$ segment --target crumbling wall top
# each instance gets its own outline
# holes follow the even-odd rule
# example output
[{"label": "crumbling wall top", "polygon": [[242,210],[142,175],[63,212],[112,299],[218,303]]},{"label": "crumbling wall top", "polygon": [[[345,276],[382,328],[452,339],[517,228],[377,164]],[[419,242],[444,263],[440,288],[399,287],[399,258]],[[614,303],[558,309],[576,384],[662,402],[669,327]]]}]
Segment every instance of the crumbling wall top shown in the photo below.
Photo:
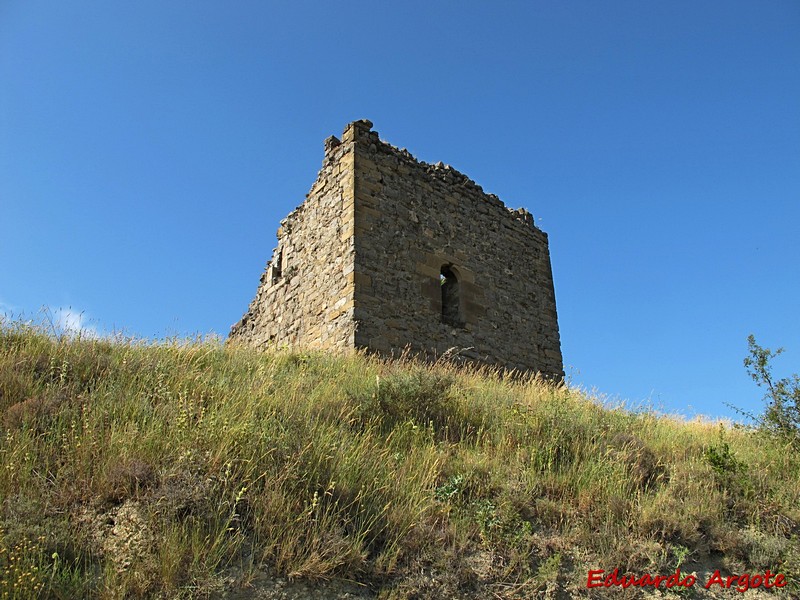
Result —
[{"label": "crumbling wall top", "polygon": [[372,130],[373,124],[370,120],[362,119],[349,123],[344,129],[341,142],[334,136],[329,137],[325,142],[326,154],[341,143],[363,143],[368,153],[386,153],[394,155],[398,160],[417,167],[426,173],[431,179],[439,181],[450,186],[459,186],[476,191],[484,195],[487,202],[497,207],[507,209],[510,217],[521,222],[542,233],[540,229],[536,226],[534,216],[526,209],[521,207],[515,209],[508,206],[495,194],[485,192],[482,187],[469,177],[451,166],[440,161],[435,163],[428,163],[416,158],[405,148],[400,148],[380,139],[378,132]]}]

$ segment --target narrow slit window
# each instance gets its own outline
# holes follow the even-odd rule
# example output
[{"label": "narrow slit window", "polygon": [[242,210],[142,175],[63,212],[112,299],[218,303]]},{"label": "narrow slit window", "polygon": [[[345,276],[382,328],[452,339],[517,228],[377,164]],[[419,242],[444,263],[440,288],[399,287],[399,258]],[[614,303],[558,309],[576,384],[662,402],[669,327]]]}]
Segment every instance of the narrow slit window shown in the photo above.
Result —
[{"label": "narrow slit window", "polygon": [[447,265],[441,267],[440,277],[442,314],[441,317],[443,323],[454,326],[461,326],[462,324],[460,305],[460,287],[458,279],[453,270]]},{"label": "narrow slit window", "polygon": [[283,250],[282,248],[277,252],[273,261],[272,268],[272,275],[271,280],[273,284],[277,283],[280,279],[282,275]]}]

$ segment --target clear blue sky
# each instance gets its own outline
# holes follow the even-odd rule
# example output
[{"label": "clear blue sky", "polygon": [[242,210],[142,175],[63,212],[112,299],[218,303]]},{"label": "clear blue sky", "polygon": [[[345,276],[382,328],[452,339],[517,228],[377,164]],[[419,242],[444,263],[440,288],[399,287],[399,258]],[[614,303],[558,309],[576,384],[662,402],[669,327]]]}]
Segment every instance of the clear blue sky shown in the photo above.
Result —
[{"label": "clear blue sky", "polygon": [[574,382],[635,403],[647,399],[667,411],[731,416],[725,402],[758,411],[761,394],[741,367],[749,332],[764,345],[788,347],[775,366],[779,373],[800,371],[800,4],[796,0],[734,1],[325,2],[171,2],[144,0],[135,2],[0,0],[0,312],[33,316],[45,305],[102,333],[117,329],[146,338],[212,332],[225,335],[247,308],[272,249],[279,220],[301,203],[321,164],[324,139],[357,118],[369,118],[384,139],[426,161],[450,163],[513,207],[527,207],[550,237],[564,359]]}]

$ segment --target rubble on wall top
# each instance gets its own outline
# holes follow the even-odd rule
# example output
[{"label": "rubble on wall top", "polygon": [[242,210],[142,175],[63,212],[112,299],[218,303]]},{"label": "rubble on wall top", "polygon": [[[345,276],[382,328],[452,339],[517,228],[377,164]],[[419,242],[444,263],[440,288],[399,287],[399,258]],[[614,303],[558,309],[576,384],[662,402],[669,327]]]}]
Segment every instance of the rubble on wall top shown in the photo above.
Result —
[{"label": "rubble on wall top", "polygon": [[362,130],[369,131],[372,129],[373,125],[372,121],[365,119],[361,119],[352,122],[347,126],[351,125],[357,128]]},{"label": "rubble on wall top", "polygon": [[[345,127],[345,131],[352,126],[363,133],[370,134],[370,152],[377,152],[379,147],[383,147],[384,151],[397,155],[420,166],[430,175],[449,184],[458,184],[475,190],[485,195],[487,202],[498,207],[506,208],[514,218],[532,227],[537,229],[533,216],[529,211],[523,208],[514,209],[506,205],[497,195],[485,192],[482,187],[469,177],[448,164],[439,161],[435,163],[427,163],[415,157],[405,148],[399,148],[380,138],[377,131],[372,131],[373,123],[365,118],[350,123]],[[326,142],[326,150],[328,150],[328,140],[334,139],[337,143],[333,147],[338,146],[339,140],[332,135]]]},{"label": "rubble on wall top", "polygon": [[332,135],[325,139],[324,143],[325,147],[325,151],[328,152],[334,148],[338,147],[342,142],[335,136]]},{"label": "rubble on wall top", "polygon": [[509,211],[516,219],[520,220],[529,225],[535,227],[534,216],[527,209],[523,208],[514,209],[510,207],[506,207]]}]

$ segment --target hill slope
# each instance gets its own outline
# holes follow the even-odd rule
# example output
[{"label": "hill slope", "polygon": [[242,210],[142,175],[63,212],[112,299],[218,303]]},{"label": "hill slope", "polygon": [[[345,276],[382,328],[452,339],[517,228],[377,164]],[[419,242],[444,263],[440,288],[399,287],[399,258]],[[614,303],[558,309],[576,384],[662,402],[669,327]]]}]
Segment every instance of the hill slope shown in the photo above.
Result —
[{"label": "hill slope", "polygon": [[[405,361],[387,363],[366,357],[284,352],[264,353],[200,342],[151,344],[52,338],[20,324],[0,328],[0,570],[0,597],[112,598],[245,597],[519,598],[653,594],[653,587],[587,590],[589,569],[644,575],[697,574],[692,588],[672,588],[685,596],[724,595],[719,584],[703,590],[711,574],[781,572],[790,583],[778,595],[796,593],[800,567],[800,458],[773,441],[748,430],[605,408],[579,391],[443,365],[427,366]],[[310,582],[330,581],[303,596]]]}]

